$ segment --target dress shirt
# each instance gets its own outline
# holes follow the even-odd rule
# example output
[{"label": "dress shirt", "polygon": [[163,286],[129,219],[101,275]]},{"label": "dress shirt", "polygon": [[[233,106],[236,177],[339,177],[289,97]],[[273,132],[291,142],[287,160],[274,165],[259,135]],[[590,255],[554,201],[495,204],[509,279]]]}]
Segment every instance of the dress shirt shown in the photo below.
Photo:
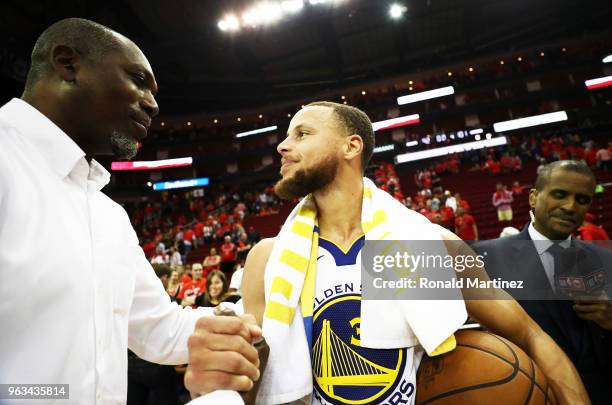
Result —
[{"label": "dress shirt", "polygon": [[[2,330],[0,341],[0,384],[69,384],[69,400],[60,400],[57,404],[125,404],[127,395],[127,347],[144,359],[161,364],[185,364],[188,359],[187,341],[199,316],[210,314],[210,309],[183,309],[171,301],[144,255],[125,210],[100,191],[109,181],[110,175],[95,159],[88,163],[82,150],[57,126],[32,106],[20,99],[14,99],[0,108],[0,323]],[[56,403],[47,399],[43,403]]]},{"label": "dress shirt", "polygon": [[[553,290],[556,291],[555,280],[554,257],[548,250],[554,242],[549,239],[536,230],[532,221],[528,228],[529,237],[534,241],[538,241],[534,244],[537,251],[546,274],[546,276]],[[571,236],[568,236],[567,239],[559,243],[559,247],[566,248],[570,247]]]}]

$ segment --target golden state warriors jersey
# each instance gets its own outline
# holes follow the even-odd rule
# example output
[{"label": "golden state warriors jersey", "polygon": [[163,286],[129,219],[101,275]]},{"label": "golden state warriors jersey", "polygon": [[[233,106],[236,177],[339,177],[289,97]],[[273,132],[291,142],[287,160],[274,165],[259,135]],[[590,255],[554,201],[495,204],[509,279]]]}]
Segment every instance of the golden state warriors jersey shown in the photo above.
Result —
[{"label": "golden state warriors jersey", "polygon": [[361,249],[366,239],[362,236],[345,252],[332,242],[319,238],[313,318],[311,351],[314,387],[312,405],[361,404],[370,404],[393,405],[414,403],[416,373],[422,354],[421,349],[415,353],[414,348],[392,349],[369,349],[360,346],[361,262]]}]

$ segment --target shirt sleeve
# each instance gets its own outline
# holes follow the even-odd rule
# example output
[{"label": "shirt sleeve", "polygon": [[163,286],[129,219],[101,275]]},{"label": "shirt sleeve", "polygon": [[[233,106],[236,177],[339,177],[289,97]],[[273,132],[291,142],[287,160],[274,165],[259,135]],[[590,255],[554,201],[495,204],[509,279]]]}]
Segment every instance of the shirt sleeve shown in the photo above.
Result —
[{"label": "shirt sleeve", "polygon": [[129,248],[134,258],[135,272],[135,284],[132,302],[128,318],[128,347],[141,358],[156,363],[173,365],[188,363],[188,350],[187,343],[189,336],[194,332],[196,320],[203,316],[213,316],[213,308],[183,308],[171,301],[140,247],[135,233],[130,225],[130,235]]}]

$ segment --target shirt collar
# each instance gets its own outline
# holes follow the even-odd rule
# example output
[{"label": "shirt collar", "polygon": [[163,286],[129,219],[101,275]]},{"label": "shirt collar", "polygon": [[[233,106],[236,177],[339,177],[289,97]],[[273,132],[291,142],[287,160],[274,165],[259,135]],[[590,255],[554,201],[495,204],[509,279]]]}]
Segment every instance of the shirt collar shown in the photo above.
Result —
[{"label": "shirt collar", "polygon": [[[15,129],[28,140],[31,145],[36,148],[52,169],[62,179],[69,175],[75,168],[81,159],[85,160],[85,153],[68,135],[47,117],[27,102],[18,98],[14,98],[0,108],[0,117],[4,118]],[[98,190],[102,189],[110,180],[110,173],[96,161],[92,159],[89,168],[87,180],[92,181]]]},{"label": "shirt collar", "polygon": [[[539,241],[534,244],[539,255],[541,255],[554,243],[552,241],[535,229],[533,220],[528,227],[528,231],[530,238],[534,241]],[[571,234],[562,242],[558,244],[564,248],[570,247]]]}]

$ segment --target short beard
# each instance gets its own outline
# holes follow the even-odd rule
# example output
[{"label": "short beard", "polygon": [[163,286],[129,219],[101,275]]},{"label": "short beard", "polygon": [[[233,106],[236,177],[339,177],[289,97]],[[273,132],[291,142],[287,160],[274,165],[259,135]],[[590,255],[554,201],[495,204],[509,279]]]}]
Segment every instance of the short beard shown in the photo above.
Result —
[{"label": "short beard", "polygon": [[128,136],[122,134],[116,131],[114,131],[110,137],[110,141],[114,157],[121,160],[125,160],[133,158],[137,154],[138,150],[138,142],[132,138]]},{"label": "short beard", "polygon": [[296,170],[293,176],[279,180],[274,187],[275,193],[282,199],[298,199],[321,189],[327,186],[332,182],[336,175],[338,167],[338,160],[332,157],[325,160],[307,171],[303,169]]}]

